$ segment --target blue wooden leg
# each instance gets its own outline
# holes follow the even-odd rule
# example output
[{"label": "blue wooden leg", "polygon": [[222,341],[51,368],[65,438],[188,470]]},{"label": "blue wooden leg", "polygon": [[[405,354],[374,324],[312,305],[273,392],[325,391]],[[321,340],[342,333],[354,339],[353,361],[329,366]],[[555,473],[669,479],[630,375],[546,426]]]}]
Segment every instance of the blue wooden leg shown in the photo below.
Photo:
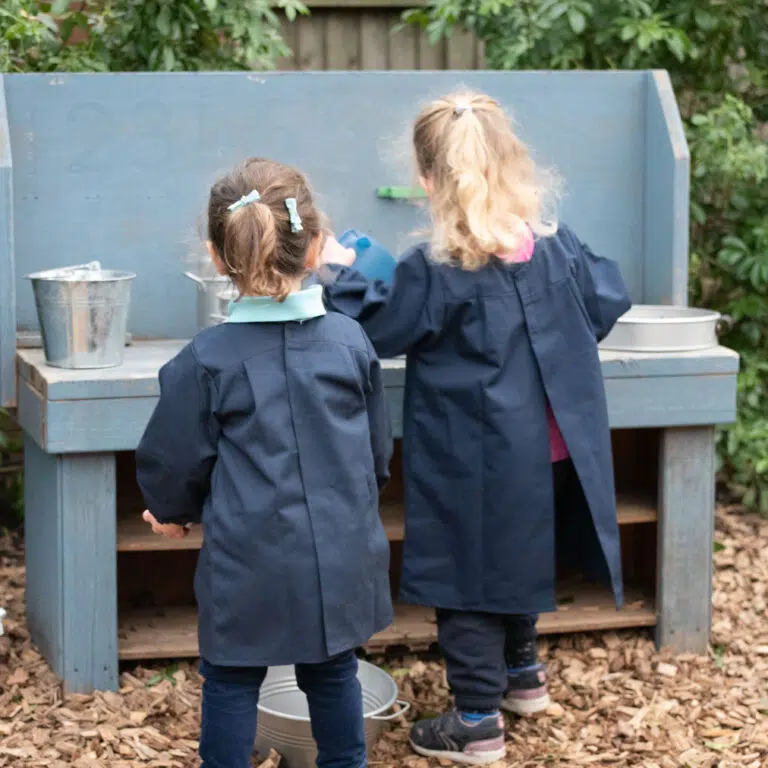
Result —
[{"label": "blue wooden leg", "polygon": [[707,653],[711,626],[715,492],[715,440],[714,427],[704,427],[667,429],[663,431],[660,455],[658,568],[657,585],[657,645],[679,652]]},{"label": "blue wooden leg", "polygon": [[114,454],[48,455],[30,438],[25,435],[25,544],[27,579],[27,619],[33,641],[63,681],[68,692],[89,692],[95,689],[114,690],[118,688],[116,576],[116,514]]}]

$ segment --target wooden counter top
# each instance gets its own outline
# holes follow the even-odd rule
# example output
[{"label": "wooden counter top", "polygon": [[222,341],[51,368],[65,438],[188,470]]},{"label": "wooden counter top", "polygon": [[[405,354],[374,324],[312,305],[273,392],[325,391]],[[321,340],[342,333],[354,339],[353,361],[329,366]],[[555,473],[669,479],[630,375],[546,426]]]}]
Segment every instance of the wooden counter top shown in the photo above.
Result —
[{"label": "wooden counter top", "polygon": [[[69,370],[46,366],[42,349],[20,349],[17,354],[18,394],[18,420],[23,429],[48,453],[104,452],[135,449],[159,395],[158,370],[186,344],[185,341],[139,341],[126,348],[123,366],[106,369]],[[728,349],[717,347],[709,350],[676,354],[624,353],[601,351],[600,355],[608,400],[610,421],[613,428],[684,426],[726,423],[735,419],[736,380],[739,364],[738,354]],[[384,376],[395,437],[402,435],[402,399],[404,387],[405,359],[384,360]]]}]

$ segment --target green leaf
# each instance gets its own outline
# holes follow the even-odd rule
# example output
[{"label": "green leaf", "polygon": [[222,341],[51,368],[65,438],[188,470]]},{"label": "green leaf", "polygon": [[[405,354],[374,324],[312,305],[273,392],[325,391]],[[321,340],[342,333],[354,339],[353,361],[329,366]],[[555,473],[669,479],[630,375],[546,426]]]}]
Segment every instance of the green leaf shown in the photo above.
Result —
[{"label": "green leaf", "polygon": [[620,38],[623,42],[627,42],[635,38],[637,34],[637,29],[633,26],[627,25],[621,28]]},{"label": "green leaf", "polygon": [[586,25],[586,16],[580,11],[576,9],[572,9],[568,11],[568,19],[570,27],[574,34],[579,35],[584,32]]},{"label": "green leaf", "polygon": [[[717,25],[717,17],[713,14],[702,8],[698,8],[694,10],[694,19],[697,26],[701,29],[707,31],[714,29]],[[723,10],[727,13],[727,9]]]},{"label": "green leaf", "polygon": [[71,0],[53,0],[51,3],[50,13],[53,15],[61,15],[66,12],[69,8]]},{"label": "green leaf", "polygon": [[166,71],[173,71],[176,62],[176,58],[173,49],[169,46],[163,46],[163,66]]},{"label": "green leaf", "polygon": [[168,5],[164,5],[156,18],[155,24],[157,29],[163,37],[168,37],[171,31],[170,8]]},{"label": "green leaf", "polygon": [[204,0],[204,4],[208,11],[214,11],[217,7],[218,3],[217,0]]},{"label": "green leaf", "polygon": [[718,553],[723,551],[726,549],[725,545],[720,542],[715,541],[713,545],[713,551],[714,553]]},{"label": "green leaf", "polygon": [[676,35],[667,39],[667,47],[676,59],[681,62],[685,61],[686,55],[685,47],[682,39]]}]

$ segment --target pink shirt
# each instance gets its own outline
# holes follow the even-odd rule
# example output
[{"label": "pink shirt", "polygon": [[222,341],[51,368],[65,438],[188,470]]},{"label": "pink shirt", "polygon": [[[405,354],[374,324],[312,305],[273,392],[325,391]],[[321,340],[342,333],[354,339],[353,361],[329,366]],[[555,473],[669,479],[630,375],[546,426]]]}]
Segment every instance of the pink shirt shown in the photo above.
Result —
[{"label": "pink shirt", "polygon": [[[551,459],[553,463],[569,458],[569,452],[550,405],[547,401],[546,411],[549,435]],[[530,261],[534,252],[535,244],[534,238],[530,229],[526,228],[526,234],[522,245],[515,254],[500,253],[496,256],[505,262],[520,263]]]}]

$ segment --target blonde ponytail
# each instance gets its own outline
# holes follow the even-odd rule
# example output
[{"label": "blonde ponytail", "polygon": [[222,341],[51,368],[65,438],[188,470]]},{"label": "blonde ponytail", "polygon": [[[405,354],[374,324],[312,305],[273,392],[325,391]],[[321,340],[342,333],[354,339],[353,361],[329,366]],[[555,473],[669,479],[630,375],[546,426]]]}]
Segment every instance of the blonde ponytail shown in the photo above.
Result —
[{"label": "blonde ponytail", "polygon": [[433,240],[432,257],[439,261],[457,262],[465,269],[478,269],[487,264],[493,254],[518,252],[529,230],[539,235],[550,234],[557,229],[554,221],[543,221],[543,211],[555,189],[536,168],[525,146],[515,134],[505,113],[491,97],[470,92],[460,92],[435,101],[422,110],[415,123],[413,137],[418,170],[431,186],[430,204],[433,223]]}]

